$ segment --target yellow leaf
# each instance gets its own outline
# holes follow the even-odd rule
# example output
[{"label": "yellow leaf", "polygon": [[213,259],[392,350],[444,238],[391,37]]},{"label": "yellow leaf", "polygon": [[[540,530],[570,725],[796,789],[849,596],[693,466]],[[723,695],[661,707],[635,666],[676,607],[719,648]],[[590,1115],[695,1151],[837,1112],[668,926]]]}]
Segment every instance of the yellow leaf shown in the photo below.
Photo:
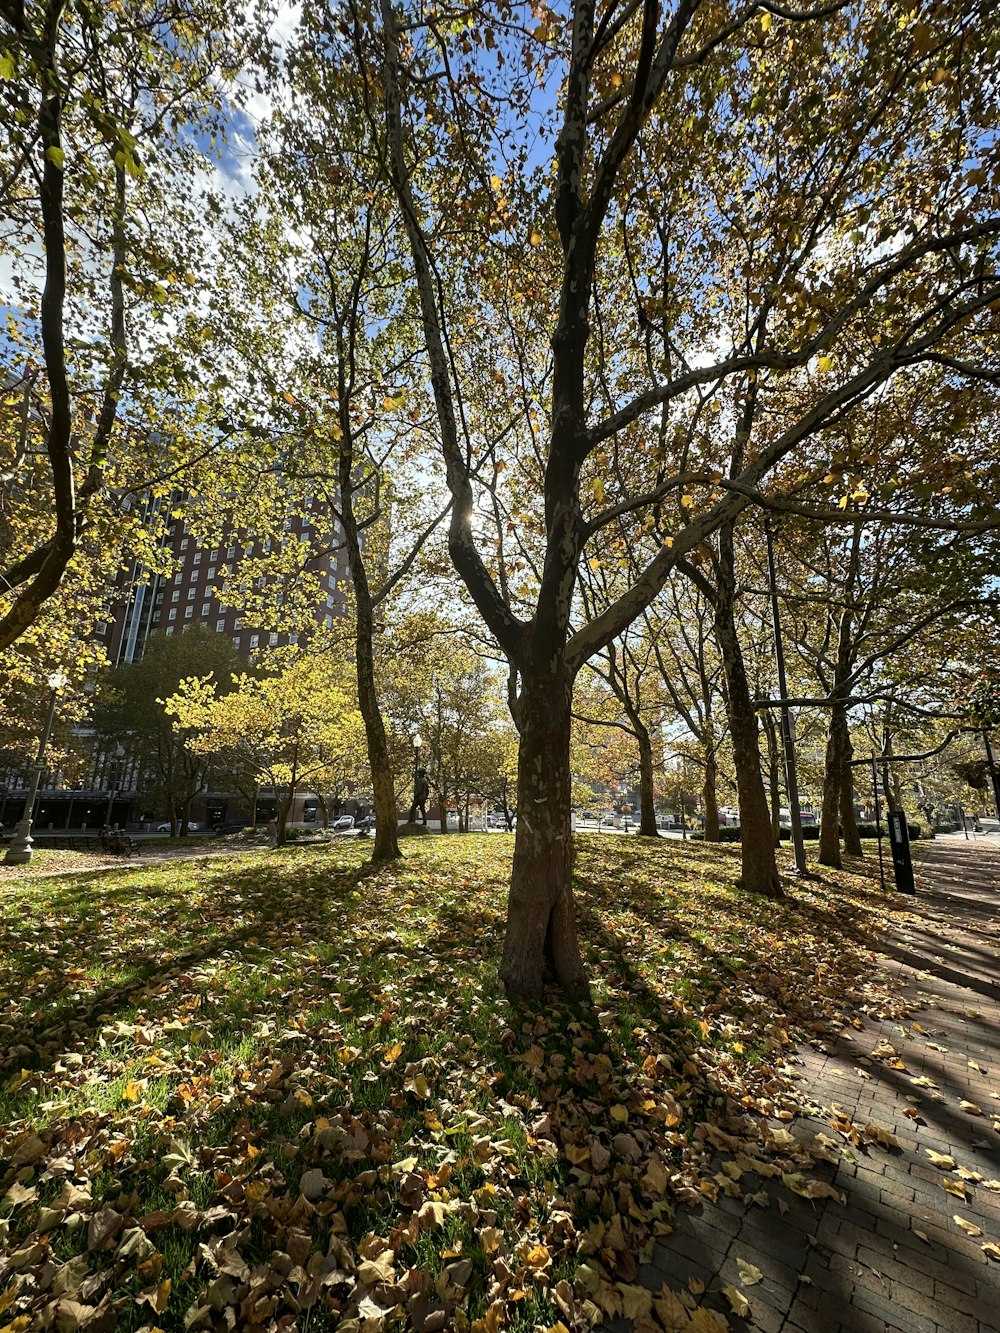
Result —
[{"label": "yellow leaf", "polygon": [[1000,1246],[993,1242],[987,1242],[982,1247],[983,1251],[990,1258],[1000,1262]]},{"label": "yellow leaf", "polygon": [[384,1062],[389,1063],[394,1063],[403,1052],[404,1048],[403,1044],[396,1042],[385,1050],[383,1057]]},{"label": "yellow leaf", "polygon": [[967,1198],[966,1186],[963,1181],[946,1178],[941,1181],[944,1188],[955,1196],[963,1199]]},{"label": "yellow leaf", "polygon": [[975,1224],[963,1218],[959,1214],[954,1214],[953,1220],[966,1234],[972,1237],[978,1237],[983,1235],[982,1229]]},{"label": "yellow leaf", "polygon": [[976,1104],[969,1101],[964,1100],[960,1102],[960,1109],[968,1114],[978,1116],[983,1115],[982,1108]]},{"label": "yellow leaf", "polygon": [[745,1296],[738,1288],[731,1286],[724,1286],[721,1291],[726,1297],[733,1312],[737,1315],[744,1318],[749,1314],[750,1308],[749,1302]]},{"label": "yellow leaf", "polygon": [[610,1115],[613,1120],[619,1123],[626,1123],[629,1118],[629,1113],[626,1107],[621,1104],[616,1104],[611,1107],[610,1111]]},{"label": "yellow leaf", "polygon": [[817,368],[820,373],[827,373],[833,370],[834,366],[834,358],[828,354],[824,354],[817,357]]},{"label": "yellow leaf", "polygon": [[766,33],[771,30],[773,23],[773,17],[770,12],[764,11],[760,17],[760,26],[762,31]]},{"label": "yellow leaf", "polygon": [[640,1319],[645,1318],[650,1314],[653,1298],[652,1292],[645,1288],[631,1285],[619,1284],[617,1288],[622,1298],[622,1315],[628,1319]]},{"label": "yellow leaf", "polygon": [[690,1317],[688,1311],[677,1295],[664,1285],[654,1300],[654,1306],[657,1317],[667,1333],[683,1333],[690,1327]]},{"label": "yellow leaf", "polygon": [[956,1164],[954,1159],[951,1155],[945,1154],[940,1154],[931,1149],[927,1148],[925,1152],[928,1156],[932,1165],[942,1170],[948,1171],[953,1170]]},{"label": "yellow leaf", "polygon": [[737,1258],[737,1266],[740,1277],[740,1281],[745,1285],[753,1285],[760,1282],[763,1277],[762,1271],[754,1265],[741,1258]]},{"label": "yellow leaf", "polygon": [[918,1229],[914,1229],[914,1234],[926,1244],[930,1244],[930,1240],[926,1233]]},{"label": "yellow leaf", "polygon": [[542,237],[540,233],[536,228],[532,228],[529,233],[529,243],[532,247],[536,247],[542,243]]},{"label": "yellow leaf", "polygon": [[484,1227],[480,1233],[480,1238],[484,1251],[488,1254],[496,1253],[499,1250],[502,1239],[502,1232],[494,1227]]}]

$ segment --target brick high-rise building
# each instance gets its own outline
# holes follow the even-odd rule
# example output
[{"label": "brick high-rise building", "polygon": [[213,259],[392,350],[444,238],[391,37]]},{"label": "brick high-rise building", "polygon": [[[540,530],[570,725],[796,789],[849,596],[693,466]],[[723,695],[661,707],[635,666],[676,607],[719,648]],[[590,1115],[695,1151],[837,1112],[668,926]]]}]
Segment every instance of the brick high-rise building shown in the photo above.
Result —
[{"label": "brick high-rise building", "polygon": [[[259,649],[295,641],[296,635],[282,632],[249,614],[239,600],[241,587],[246,591],[241,562],[267,556],[282,536],[258,539],[236,529],[223,529],[214,545],[197,538],[183,519],[172,518],[168,523],[165,541],[175,572],[169,577],[152,574],[138,561],[122,574],[108,621],[99,635],[114,666],[139,658],[149,635],[159,632],[171,635],[197,623],[229,637],[241,657],[248,659]],[[325,512],[305,513],[285,520],[284,533],[297,540],[312,538],[316,554],[309,562],[309,571],[319,580],[320,592],[314,615],[316,624],[329,628],[345,608],[344,580],[347,576],[346,556],[339,547],[340,525]],[[152,520],[161,501],[147,500]],[[317,530],[321,521],[333,530]],[[262,585],[265,576],[258,574],[257,583]]]}]

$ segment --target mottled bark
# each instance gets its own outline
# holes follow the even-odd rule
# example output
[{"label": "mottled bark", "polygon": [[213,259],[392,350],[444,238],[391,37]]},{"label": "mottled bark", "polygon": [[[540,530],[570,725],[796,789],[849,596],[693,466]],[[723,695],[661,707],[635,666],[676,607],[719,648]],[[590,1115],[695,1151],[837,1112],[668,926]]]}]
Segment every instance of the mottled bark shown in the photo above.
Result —
[{"label": "mottled bark", "polygon": [[720,835],[720,825],[717,792],[718,768],[714,752],[706,752],[702,793],[705,815],[704,837],[706,842],[718,842]]},{"label": "mottled bark", "polygon": [[778,730],[773,717],[769,710],[764,710],[763,723],[767,742],[769,775],[769,794],[771,813],[772,836],[775,847],[779,847],[781,839],[781,826],[780,783],[781,755],[778,737]]},{"label": "mottled bark", "polygon": [[853,746],[850,739],[850,732],[845,719],[845,727],[847,734],[845,757],[842,773],[840,797],[840,813],[845,855],[860,857],[864,855],[856,818],[854,799],[854,770],[850,762],[853,757]]},{"label": "mottled bark", "polygon": [[849,756],[849,738],[842,706],[834,705],[829,726],[825,762],[818,860],[820,864],[834,868],[840,868],[842,864],[840,842],[840,814],[844,767]]},{"label": "mottled bark", "polygon": [[654,793],[654,762],[652,741],[649,730],[640,722],[637,726],[633,723],[639,750],[640,772],[640,818],[639,835],[644,836],[659,837],[659,831],[657,826]]},{"label": "mottled bark", "polygon": [[590,996],[578,942],[572,887],[572,869],[570,741],[572,681],[564,670],[541,682],[527,680],[517,708],[520,737],[518,772],[517,824],[506,933],[499,975],[508,993],[539,998],[547,981],[558,983],[570,996]]},{"label": "mottled bark", "polygon": [[777,899],[784,896],[777,870],[770,815],[765,794],[761,770],[756,713],[750,691],[734,616],[734,582],[731,564],[724,559],[720,573],[715,619],[715,626],[726,677],[726,698],[736,775],[741,828],[742,886],[749,891]]}]

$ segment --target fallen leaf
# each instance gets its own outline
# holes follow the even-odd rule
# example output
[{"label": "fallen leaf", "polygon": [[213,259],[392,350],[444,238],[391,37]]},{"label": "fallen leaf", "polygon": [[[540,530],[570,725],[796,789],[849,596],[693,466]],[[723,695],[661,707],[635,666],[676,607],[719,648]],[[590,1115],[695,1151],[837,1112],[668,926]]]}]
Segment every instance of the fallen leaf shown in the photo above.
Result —
[{"label": "fallen leaf", "polygon": [[741,1258],[737,1258],[737,1267],[739,1272],[740,1280],[743,1285],[753,1285],[762,1281],[763,1275],[762,1271],[756,1266]]},{"label": "fallen leaf", "polygon": [[724,1286],[721,1290],[729,1302],[732,1312],[739,1316],[744,1318],[750,1313],[750,1304],[746,1297],[738,1288],[731,1286]]},{"label": "fallen leaf", "polygon": [[984,1235],[982,1229],[975,1224],[956,1214],[952,1216],[954,1221],[968,1236],[977,1237]]}]

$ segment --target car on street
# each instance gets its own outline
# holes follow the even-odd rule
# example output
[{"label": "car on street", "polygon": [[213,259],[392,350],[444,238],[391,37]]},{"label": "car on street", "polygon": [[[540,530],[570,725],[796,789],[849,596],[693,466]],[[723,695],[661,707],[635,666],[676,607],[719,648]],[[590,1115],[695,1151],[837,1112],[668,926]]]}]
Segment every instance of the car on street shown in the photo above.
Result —
[{"label": "car on street", "polygon": [[353,815],[342,815],[333,821],[330,825],[331,832],[343,832],[354,828],[355,822]]},{"label": "car on street", "polygon": [[[169,833],[171,829],[171,825],[169,821],[160,822],[156,827],[156,831]],[[201,830],[201,825],[195,821],[188,821],[187,827],[189,832]]]},{"label": "car on street", "polygon": [[213,830],[218,834],[226,834],[241,831],[249,827],[249,821],[244,819],[234,819],[220,822],[213,825]]}]

